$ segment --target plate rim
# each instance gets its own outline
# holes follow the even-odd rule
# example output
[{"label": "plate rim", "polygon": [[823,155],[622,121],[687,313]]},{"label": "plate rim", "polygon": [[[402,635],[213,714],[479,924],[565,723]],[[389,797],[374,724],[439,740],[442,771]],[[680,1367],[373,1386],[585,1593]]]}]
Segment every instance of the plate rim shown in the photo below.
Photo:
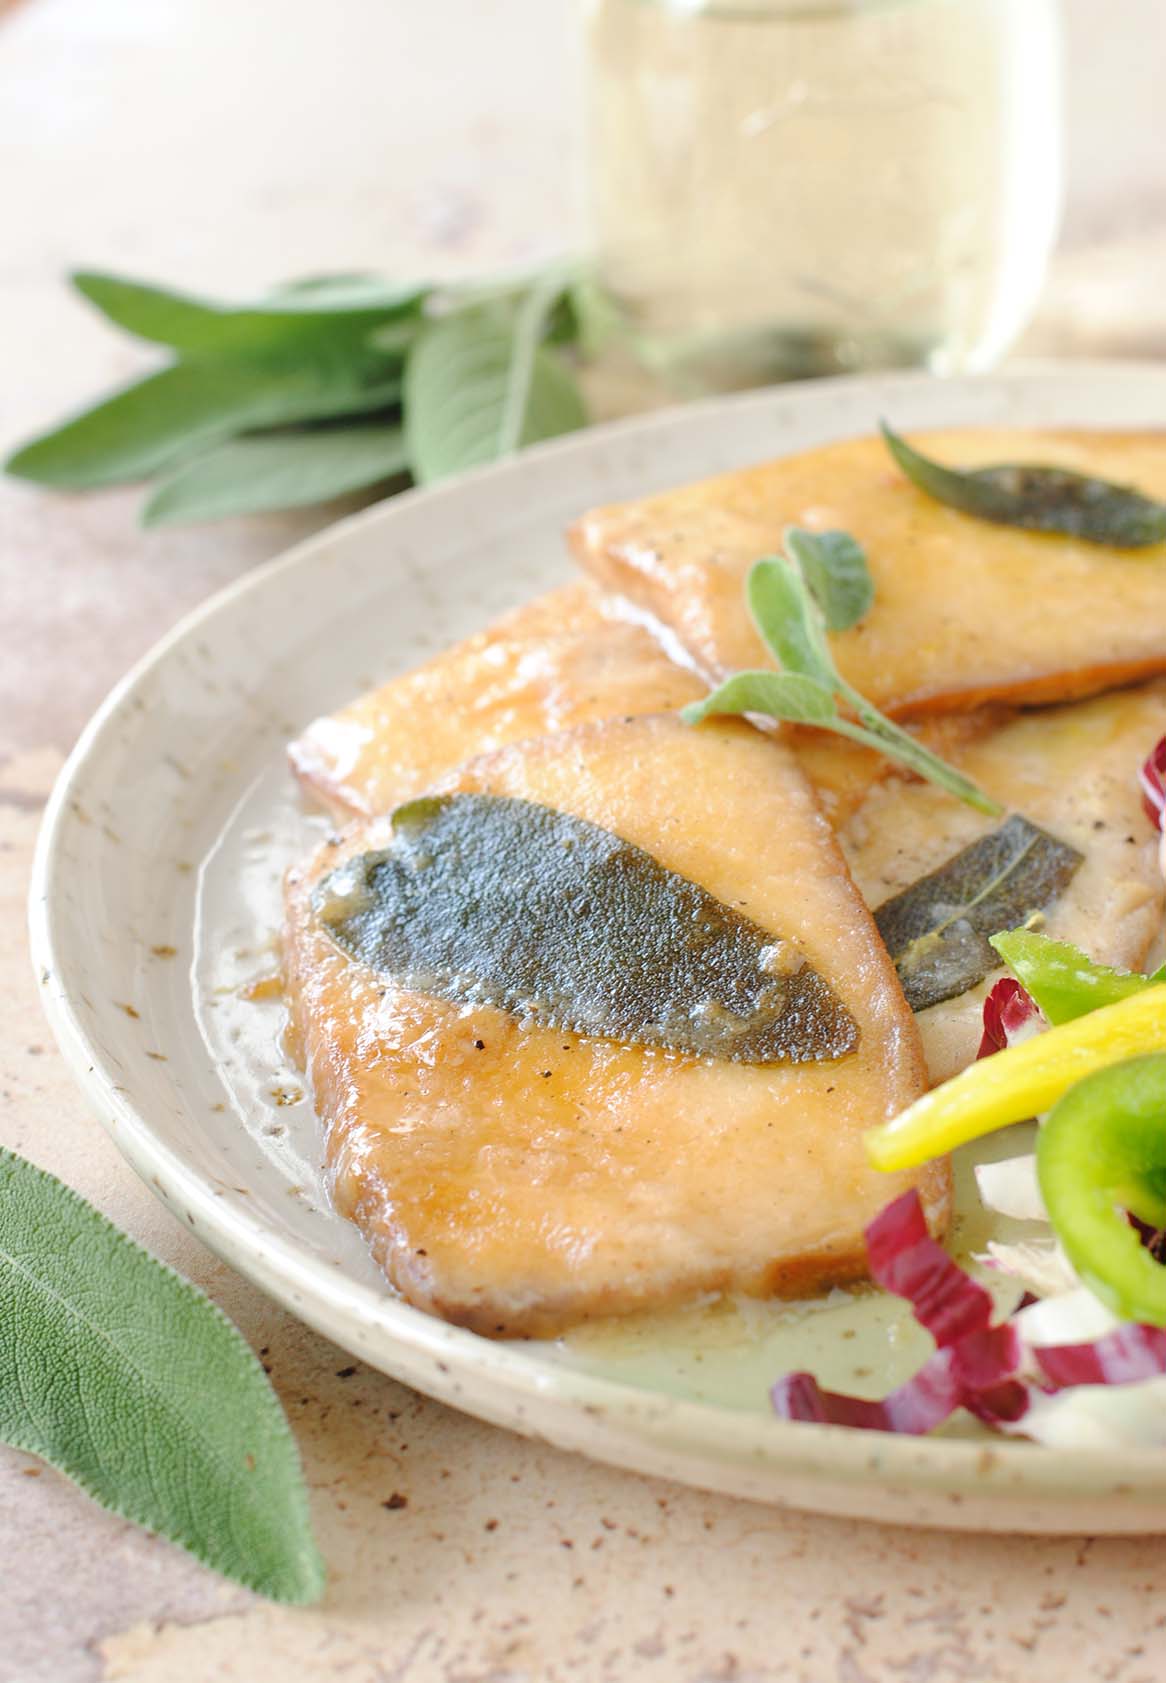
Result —
[{"label": "plate rim", "polygon": [[[196,1237],[295,1316],[388,1373],[357,1334],[361,1325],[377,1327],[430,1370],[403,1381],[462,1410],[530,1432],[521,1411],[482,1408],[447,1381],[457,1367],[486,1378],[515,1404],[548,1398],[572,1414],[615,1420],[630,1444],[658,1441],[666,1424],[671,1442],[704,1455],[835,1483],[892,1485],[928,1492],[975,1489],[997,1501],[1065,1505],[1120,1493],[1138,1498],[1135,1505],[1166,1500],[1166,1456],[1161,1451],[1099,1448],[1069,1450],[1004,1439],[907,1438],[795,1423],[659,1392],[571,1368],[539,1366],[516,1345],[489,1341],[332,1269],[266,1227],[261,1218],[223,1201],[204,1177],[155,1134],[148,1118],[119,1088],[103,1048],[90,1038],[73,1005],[54,923],[53,890],[70,802],[86,766],[140,685],[201,627],[279,577],[312,566],[317,554],[356,533],[391,522],[417,503],[459,499],[483,481],[523,476],[532,462],[601,448],[675,426],[681,416],[695,428],[724,412],[796,399],[813,390],[933,386],[936,377],[914,371],[785,384],[653,411],[587,428],[433,486],[413,488],[327,525],[232,581],[182,616],[115,684],[89,720],[58,774],[38,832],[29,889],[29,932],[32,963],[46,1016],[75,1082],[131,1167],[177,1218],[187,1212]],[[1145,360],[1034,358],[991,373],[955,377],[944,384],[966,386],[1067,379],[1166,383],[1166,365]],[[609,1461],[621,1459],[607,1449],[582,1448]]]}]

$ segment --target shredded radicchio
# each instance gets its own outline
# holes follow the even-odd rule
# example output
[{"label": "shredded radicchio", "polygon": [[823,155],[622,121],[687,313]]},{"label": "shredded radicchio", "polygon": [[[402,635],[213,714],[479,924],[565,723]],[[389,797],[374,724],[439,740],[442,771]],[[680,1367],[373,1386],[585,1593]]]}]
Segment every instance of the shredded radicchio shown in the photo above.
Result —
[{"label": "shredded radicchio", "polygon": [[1143,806],[1147,816],[1156,829],[1166,830],[1166,737],[1162,737],[1144,761],[1139,772],[1139,782],[1142,792]]},{"label": "shredded radicchio", "polygon": [[909,1301],[916,1319],[931,1333],[940,1349],[958,1344],[969,1335],[988,1329],[994,1305],[987,1291],[969,1277],[930,1234],[917,1192],[911,1190],[886,1207],[865,1231],[871,1277],[886,1290]]},{"label": "shredded radicchio", "polygon": [[1023,1031],[1040,1018],[1039,1008],[1020,982],[1010,976],[997,981],[988,993],[983,1006],[983,1032],[976,1059],[982,1059],[1015,1043]]},{"label": "shredded radicchio", "polygon": [[871,1275],[882,1287],[908,1300],[916,1318],[934,1337],[937,1349],[909,1381],[879,1401],[823,1389],[809,1372],[790,1373],[775,1384],[770,1395],[775,1412],[783,1419],[917,1435],[933,1430],[962,1406],[990,1427],[1024,1431],[1023,1418],[1043,1397],[1068,1388],[1089,1385],[1123,1385],[1166,1375],[1166,1329],[1130,1324],[1121,1326],[1088,1343],[1031,1346],[1015,1317],[992,1326],[992,1299],[929,1234],[918,1194],[911,1190],[886,1208],[865,1231]]},{"label": "shredded radicchio", "polygon": [[1166,1372],[1166,1329],[1132,1323],[1123,1324],[1091,1343],[1036,1347],[1031,1354],[1043,1379],[1053,1388],[1060,1389],[1082,1385],[1119,1385],[1158,1377]]}]

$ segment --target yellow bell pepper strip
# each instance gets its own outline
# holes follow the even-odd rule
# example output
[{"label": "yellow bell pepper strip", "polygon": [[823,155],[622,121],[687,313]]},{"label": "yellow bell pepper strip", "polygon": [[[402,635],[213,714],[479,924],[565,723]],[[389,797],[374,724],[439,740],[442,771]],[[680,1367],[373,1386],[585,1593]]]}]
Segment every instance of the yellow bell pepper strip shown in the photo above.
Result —
[{"label": "yellow bell pepper strip", "polygon": [[979,1061],[924,1096],[886,1124],[868,1131],[863,1140],[874,1167],[889,1172],[915,1167],[966,1142],[1047,1110],[1072,1086],[1095,1071],[1145,1053],[1166,1051],[1166,984],[1155,984],[1125,999],[1092,1012]]},{"label": "yellow bell pepper strip", "polygon": [[1166,1269],[1148,1250],[1124,1213],[1128,1211],[1153,1228],[1166,1227],[1166,1055],[1138,1057],[1096,1072],[1077,1084],[1057,1102],[1040,1133],[1037,1146],[1037,1172],[1042,1195],[1055,1232],[1081,1280],[1121,1319],[1166,1328]]}]

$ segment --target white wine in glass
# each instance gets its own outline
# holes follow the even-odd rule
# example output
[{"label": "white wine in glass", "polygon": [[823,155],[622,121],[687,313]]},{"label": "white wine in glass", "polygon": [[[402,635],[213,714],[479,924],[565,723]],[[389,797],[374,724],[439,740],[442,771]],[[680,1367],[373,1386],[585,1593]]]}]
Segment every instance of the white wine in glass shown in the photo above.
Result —
[{"label": "white wine in glass", "polygon": [[636,359],[670,394],[686,395],[789,378],[899,366],[958,372],[992,365],[1022,328],[1035,304],[1060,212],[1060,41],[1055,0],[584,0],[587,58],[586,126],[590,213],[601,315],[611,325],[605,354]]}]

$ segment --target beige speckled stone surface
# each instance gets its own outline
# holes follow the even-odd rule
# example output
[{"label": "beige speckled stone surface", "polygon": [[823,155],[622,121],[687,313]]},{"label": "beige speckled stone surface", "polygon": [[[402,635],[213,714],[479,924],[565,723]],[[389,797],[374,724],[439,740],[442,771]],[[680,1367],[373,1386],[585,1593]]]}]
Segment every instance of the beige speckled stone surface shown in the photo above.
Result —
[{"label": "beige speckled stone surface", "polygon": [[[43,1026],[23,947],[23,898],[39,811],[62,755],[105,688],[186,608],[325,518],[287,517],[144,537],[134,529],[135,496],[118,492],[71,502],[0,484],[0,1005],[0,1138],[62,1175],[129,1230],[206,1287],[262,1351],[302,1444],[331,1585],[320,1609],[277,1611],[221,1584],[169,1547],[102,1514],[53,1472],[0,1451],[0,1683],[289,1679],[296,1683],[516,1683],[577,1679],[833,1683],[1150,1683],[1166,1661],[1165,1541],[982,1539],[908,1533],[772,1512],[599,1469],[456,1415],[362,1368],[272,1307],[191,1240],[137,1182],[81,1105]],[[338,0],[28,0],[0,14],[0,304],[4,348],[0,440],[4,445],[137,366],[137,351],[97,327],[57,286],[60,270],[76,260],[237,289],[321,265],[452,269],[524,258],[566,237],[565,0]],[[1161,299],[1166,246],[1121,268],[1068,255],[1035,342],[1152,350],[1163,320],[1132,332],[1130,296]],[[1161,181],[1144,183],[1118,226],[1111,188],[1119,172],[1102,157],[1093,184],[1110,222],[1080,197],[1069,223],[1081,235],[1134,237],[1143,209],[1162,200]],[[1130,28],[1151,16],[1141,0],[1120,0]]]}]

